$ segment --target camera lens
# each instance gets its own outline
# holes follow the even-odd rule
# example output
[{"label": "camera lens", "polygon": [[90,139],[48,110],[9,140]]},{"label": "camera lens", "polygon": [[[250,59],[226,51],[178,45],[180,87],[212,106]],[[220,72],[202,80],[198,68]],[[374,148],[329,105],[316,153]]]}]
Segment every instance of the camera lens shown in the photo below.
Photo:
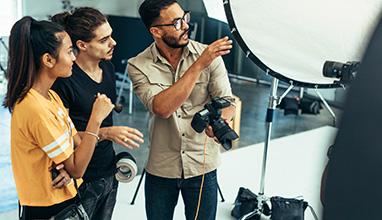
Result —
[{"label": "camera lens", "polygon": [[336,78],[340,78],[342,74],[342,70],[343,70],[345,64],[337,62],[330,61],[326,61],[324,64],[323,70],[323,74],[325,77]]},{"label": "camera lens", "polygon": [[231,129],[227,123],[220,118],[219,119],[212,122],[211,124],[213,131],[215,135],[218,140],[222,145],[225,150],[230,150],[232,147],[232,141],[238,138],[239,137],[234,130]]}]

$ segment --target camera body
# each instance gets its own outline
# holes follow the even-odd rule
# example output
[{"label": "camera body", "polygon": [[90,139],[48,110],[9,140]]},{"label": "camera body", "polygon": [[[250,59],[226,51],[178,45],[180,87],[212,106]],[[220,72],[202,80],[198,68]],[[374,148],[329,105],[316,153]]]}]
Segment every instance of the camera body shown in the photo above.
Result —
[{"label": "camera body", "polygon": [[228,150],[232,148],[232,141],[239,137],[234,130],[232,130],[228,124],[221,118],[221,109],[230,106],[231,102],[223,98],[217,97],[212,99],[209,103],[205,104],[204,109],[198,112],[194,115],[192,120],[191,125],[194,130],[199,133],[203,132],[208,125],[211,125],[215,136],[225,149]]},{"label": "camera body", "polygon": [[57,177],[58,177],[60,173],[56,168],[57,167],[52,167],[50,171],[51,171],[51,175],[52,181]]},{"label": "camera body", "polygon": [[137,174],[138,173],[138,169],[137,167],[135,158],[129,153],[127,152],[122,152],[116,155],[116,172],[115,176],[118,181],[121,182],[128,182],[132,181]]},{"label": "camera body", "polygon": [[339,82],[347,84],[351,82],[355,78],[360,65],[360,62],[354,61],[343,63],[331,61],[326,61],[324,64],[323,70],[323,74],[325,77],[336,78],[340,79]]}]

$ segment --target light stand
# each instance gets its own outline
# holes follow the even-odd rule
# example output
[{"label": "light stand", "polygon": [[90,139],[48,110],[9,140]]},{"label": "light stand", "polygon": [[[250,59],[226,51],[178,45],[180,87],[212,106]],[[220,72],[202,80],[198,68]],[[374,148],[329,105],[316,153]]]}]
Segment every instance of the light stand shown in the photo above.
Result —
[{"label": "light stand", "polygon": [[6,72],[6,71],[1,64],[0,62],[0,70],[4,72],[5,74]]},{"label": "light stand", "polygon": [[[336,116],[334,112],[327,102],[318,90],[316,87],[315,90],[314,90],[317,95],[324,104],[324,105],[327,109],[331,115],[333,119],[333,127],[337,126],[336,125]],[[345,87],[342,88],[345,89]]]},{"label": "light stand", "polygon": [[[282,99],[292,90],[294,86],[293,86],[292,82],[286,91],[279,97],[277,96],[277,92],[279,80],[273,77],[271,85],[269,101],[266,116],[266,138],[265,138],[263,155],[262,166],[260,184],[260,190],[257,197],[257,208],[253,211],[243,216],[240,220],[245,220],[254,217],[254,219],[259,220],[261,219],[261,214],[268,215],[270,214],[269,211],[264,208],[264,204],[270,199],[264,195],[265,191],[265,180],[266,170],[267,158],[269,143],[271,138],[273,117],[274,115],[274,111],[277,105],[281,103]],[[319,92],[316,87],[315,91],[319,97],[323,102],[325,106],[333,117],[335,122],[335,114],[326,101]]]},{"label": "light stand", "polygon": [[271,137],[273,117],[275,108],[280,102],[294,86],[291,84],[285,92],[279,97],[277,95],[277,91],[279,80],[273,77],[270,92],[269,102],[266,115],[266,138],[265,138],[263,155],[262,166],[260,184],[260,189],[259,193],[257,197],[258,203],[258,207],[253,211],[243,216],[241,220],[249,219],[253,217],[257,220],[259,220],[262,214],[269,215],[269,213],[264,213],[264,204],[270,199],[264,195],[265,189],[265,180],[267,160],[268,148]]},{"label": "light stand", "polygon": [[3,37],[0,37],[0,42],[6,50],[7,52],[8,50],[8,48],[5,42],[4,41]]}]

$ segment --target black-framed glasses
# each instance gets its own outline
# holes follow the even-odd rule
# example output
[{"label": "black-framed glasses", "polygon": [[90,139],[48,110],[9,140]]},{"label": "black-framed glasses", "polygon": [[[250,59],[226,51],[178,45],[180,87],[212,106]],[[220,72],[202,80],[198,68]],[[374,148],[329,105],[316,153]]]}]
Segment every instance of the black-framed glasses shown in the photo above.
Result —
[{"label": "black-framed glasses", "polygon": [[182,27],[183,22],[181,21],[183,21],[188,24],[190,22],[190,18],[191,14],[190,11],[185,11],[183,16],[184,17],[175,19],[173,23],[169,24],[163,24],[153,25],[152,27],[169,26],[175,26],[173,27],[177,30],[180,30]]}]

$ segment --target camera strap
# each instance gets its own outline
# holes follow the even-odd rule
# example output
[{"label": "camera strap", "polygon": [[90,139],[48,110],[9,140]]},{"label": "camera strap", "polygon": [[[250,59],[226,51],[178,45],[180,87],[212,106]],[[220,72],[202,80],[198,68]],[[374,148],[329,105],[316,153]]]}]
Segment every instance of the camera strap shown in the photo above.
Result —
[{"label": "camera strap", "polygon": [[198,202],[195,216],[194,220],[197,220],[198,218],[199,211],[200,207],[202,194],[203,190],[204,181],[205,173],[205,168],[206,152],[206,147],[208,139],[208,137],[205,133],[206,138],[205,136],[204,146],[203,161],[203,171],[201,183],[200,188]]}]

